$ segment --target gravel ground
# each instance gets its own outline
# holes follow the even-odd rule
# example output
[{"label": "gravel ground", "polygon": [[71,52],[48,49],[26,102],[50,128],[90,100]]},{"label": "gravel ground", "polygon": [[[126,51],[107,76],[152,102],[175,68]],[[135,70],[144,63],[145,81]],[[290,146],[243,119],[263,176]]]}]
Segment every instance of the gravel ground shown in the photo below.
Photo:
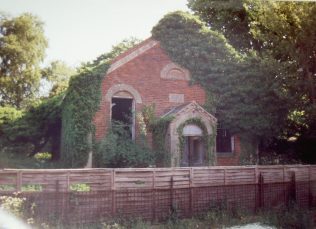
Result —
[{"label": "gravel ground", "polygon": [[253,224],[249,224],[240,226],[236,226],[227,228],[228,229],[276,229],[275,227],[267,226],[256,223],[251,223]]}]

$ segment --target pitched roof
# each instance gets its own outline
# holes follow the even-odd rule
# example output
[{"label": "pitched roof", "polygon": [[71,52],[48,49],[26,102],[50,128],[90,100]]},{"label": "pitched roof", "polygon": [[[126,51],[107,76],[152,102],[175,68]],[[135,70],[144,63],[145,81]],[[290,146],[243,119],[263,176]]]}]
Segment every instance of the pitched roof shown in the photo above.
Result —
[{"label": "pitched roof", "polygon": [[125,64],[130,61],[149,50],[150,49],[158,44],[159,44],[159,42],[155,40],[150,37],[150,38],[147,39],[143,41],[134,47],[119,55],[115,58],[113,59],[110,67],[107,72],[107,74],[117,69]]},{"label": "pitched roof", "polygon": [[182,104],[176,107],[174,107],[170,110],[161,116],[164,117],[170,115],[177,116],[194,109],[194,110],[198,110],[198,111],[207,115],[212,121],[217,122],[217,120],[213,115],[208,112],[195,101],[193,101],[191,102]]}]

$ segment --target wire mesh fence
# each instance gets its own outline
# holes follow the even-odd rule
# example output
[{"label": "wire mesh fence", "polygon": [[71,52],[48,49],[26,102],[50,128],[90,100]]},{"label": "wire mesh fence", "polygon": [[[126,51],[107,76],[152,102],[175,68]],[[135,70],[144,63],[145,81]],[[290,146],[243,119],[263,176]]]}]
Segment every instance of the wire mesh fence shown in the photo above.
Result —
[{"label": "wire mesh fence", "polygon": [[270,209],[281,205],[289,208],[292,202],[296,202],[299,207],[306,208],[316,206],[316,166],[310,165],[289,165],[285,166],[249,166],[215,167],[164,168],[114,169],[79,169],[27,170],[12,170],[8,169],[0,170],[0,196],[11,195],[15,192],[20,192],[19,196],[26,197],[28,208],[35,204],[33,216],[37,222],[77,224],[94,223],[117,219],[140,218],[144,220],[153,222],[162,221],[175,217],[182,218],[203,214],[209,211],[250,212],[256,212],[262,209]]},{"label": "wire mesh fence", "polygon": [[233,213],[240,211],[253,213],[261,209],[277,207],[278,206],[289,206],[290,202],[295,202],[301,207],[307,208],[316,206],[316,199],[313,193],[316,193],[316,181],[300,182],[292,182],[270,183],[264,183],[260,182],[256,184],[236,185],[200,187],[185,188],[126,190],[93,191],[85,192],[25,192],[19,194],[27,199],[28,205],[36,204],[34,215],[37,222],[79,224],[102,222],[115,219],[140,219],[154,222],[167,220],[172,217],[183,218],[199,215],[214,210],[225,210]]}]

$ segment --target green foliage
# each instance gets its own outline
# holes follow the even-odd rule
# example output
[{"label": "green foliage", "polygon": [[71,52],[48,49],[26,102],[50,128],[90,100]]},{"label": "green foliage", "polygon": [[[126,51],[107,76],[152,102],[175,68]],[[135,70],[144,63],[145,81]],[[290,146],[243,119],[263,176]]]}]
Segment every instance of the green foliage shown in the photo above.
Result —
[{"label": "green foliage", "polygon": [[95,128],[93,124],[92,120],[96,112],[99,108],[101,97],[101,83],[110,65],[111,60],[124,51],[132,45],[135,45],[136,41],[123,41],[123,42],[114,47],[112,51],[109,53],[102,55],[93,62],[84,64],[77,75],[72,77],[69,83],[69,87],[66,93],[62,108],[62,158],[66,166],[73,167],[83,167],[87,161],[88,153],[93,147],[88,136],[94,136],[94,132]]},{"label": "green foliage", "polygon": [[249,18],[245,9],[243,6],[244,0],[227,0],[223,1],[213,0],[188,0],[188,7],[205,22],[206,22],[211,29],[216,30],[222,33],[228,40],[231,45],[237,49],[244,52],[252,48],[258,49],[260,47],[260,43],[250,34],[249,29]]},{"label": "green foliage", "polygon": [[307,117],[307,124],[312,126],[316,119],[316,82],[315,78],[316,70],[315,64],[316,52],[316,43],[315,39],[316,33],[316,4],[313,2],[293,2],[271,1],[247,0],[244,5],[250,21],[250,31],[252,36],[262,42],[264,50],[271,53],[276,60],[283,62],[290,63],[292,67],[290,74],[285,74],[286,84],[291,93],[296,96],[295,105],[295,110],[305,110]]},{"label": "green foliage", "polygon": [[260,212],[261,220],[264,223],[268,225],[276,226],[278,228],[314,228],[313,217],[313,216],[312,212],[306,209],[304,209],[300,207],[295,203],[291,203],[289,207],[288,208],[284,206],[278,206],[275,208],[269,211],[264,211]]},{"label": "green foliage", "polygon": [[36,205],[34,203],[30,203],[25,197],[20,197],[18,192],[13,194],[15,195],[11,196],[1,196],[0,199],[0,207],[16,216],[17,218],[25,220],[29,225],[35,224],[34,218]]},{"label": "green foliage", "polygon": [[[86,69],[71,79],[67,93],[63,103],[62,114],[62,159],[71,167],[82,167],[86,162],[89,149],[88,139],[87,138],[89,133],[94,133],[94,127],[92,123],[92,119],[99,106],[101,95],[100,88],[102,79],[106,70],[102,74],[98,68],[90,70]],[[101,67],[107,68],[108,64]]]},{"label": "green foliage", "polygon": [[10,107],[6,107],[6,106],[4,107],[0,107],[0,136],[3,132],[2,133],[1,128],[2,126],[10,123],[22,117],[23,113],[22,111],[15,109],[17,108]]},{"label": "green foliage", "polygon": [[18,112],[18,118],[14,119],[7,117],[6,120],[12,119],[10,121],[6,121],[0,126],[1,130],[1,137],[7,141],[7,145],[14,144],[32,144],[31,152],[29,152],[25,149],[25,153],[29,153],[33,155],[41,150],[43,146],[45,146],[48,141],[52,140],[52,149],[54,153],[54,157],[56,156],[58,158],[61,117],[61,109],[60,105],[64,95],[59,95],[46,100],[44,100],[34,105],[24,112]]},{"label": "green foliage", "polygon": [[47,80],[51,85],[50,86],[52,87],[49,93],[49,96],[52,96],[57,95],[64,91],[68,88],[68,84],[70,77],[76,73],[75,69],[72,68],[66,65],[64,62],[60,61],[54,61],[49,64],[51,65],[43,69],[42,70],[42,78]]},{"label": "green foliage", "polygon": [[[278,72],[282,73],[281,79],[283,77],[282,88],[277,91],[285,90],[287,94],[290,110],[290,114],[297,111],[304,112],[304,123],[295,123],[291,118],[287,120],[287,125],[284,129],[284,137],[295,136],[302,134],[305,130],[307,124],[309,129],[315,128],[316,112],[315,106],[316,102],[316,82],[314,77],[316,73],[315,62],[315,55],[316,43],[314,38],[316,35],[316,3],[303,1],[299,2],[266,1],[254,0],[237,0],[219,1],[189,0],[189,8],[212,28],[221,31],[234,47],[244,52],[251,48],[258,51],[262,57],[270,59],[270,61],[277,61],[275,65],[286,65],[286,68],[279,68]],[[274,78],[268,79],[272,82]],[[284,116],[282,111],[280,116]],[[268,70],[265,75],[270,72]]]},{"label": "green foliage", "polygon": [[155,159],[152,151],[146,145],[144,141],[136,143],[130,138],[129,133],[121,125],[113,124],[111,129],[108,133],[104,140],[100,142],[97,151],[96,160],[96,167],[110,167],[114,168],[131,167],[147,167],[154,164]]},{"label": "green foliage", "polygon": [[230,129],[233,133],[246,132],[254,135],[257,137],[268,137],[277,134],[287,117],[290,98],[288,97],[287,90],[283,88],[284,82],[284,72],[280,73],[280,69],[286,68],[275,61],[267,58],[260,58],[254,53],[249,53],[248,56],[242,56],[229,44],[222,34],[211,30],[195,16],[181,12],[175,12],[167,15],[153,28],[152,33],[154,38],[160,41],[162,46],[167,52],[173,61],[190,70],[193,80],[203,86],[208,93],[210,99],[207,101],[214,104],[207,104],[208,108],[216,111],[216,115],[225,128]]},{"label": "green foliage", "polygon": [[21,190],[23,192],[38,192],[42,191],[42,185],[38,184],[29,184],[25,185],[22,185]]},{"label": "green foliage", "polygon": [[239,136],[240,138],[240,151],[239,163],[242,165],[249,165],[256,164],[260,161],[258,161],[258,156],[260,155],[257,155],[258,151],[258,147],[259,141],[256,137],[250,134],[244,133]]},{"label": "green foliage", "polygon": [[152,29],[152,36],[161,42],[161,46],[165,49],[173,61],[188,69],[192,75],[193,82],[197,82],[203,86],[207,87],[211,80],[211,76],[215,75],[222,76],[230,72],[235,62],[237,62],[240,58],[237,51],[229,44],[223,35],[218,32],[209,29],[199,18],[188,13],[178,11],[176,12],[170,13],[160,20],[158,24]]},{"label": "green foliage", "polygon": [[152,133],[153,145],[153,150],[155,151],[156,165],[159,167],[166,166],[164,167],[169,167],[171,162],[170,157],[170,152],[167,150],[166,145],[166,137],[168,128],[170,123],[174,118],[175,117],[171,116],[157,117],[155,114],[155,104],[153,104],[148,106],[144,106],[143,110],[142,111],[143,119],[146,126],[146,130],[151,132]]},{"label": "green foliage", "polygon": [[72,184],[70,185],[70,189],[71,191],[82,192],[89,192],[90,190],[90,186],[88,184],[82,183],[78,183],[76,184]]},{"label": "green foliage", "polygon": [[35,159],[41,162],[45,162],[51,160],[52,158],[52,153],[46,152],[39,152],[35,154],[34,157]]},{"label": "green foliage", "polygon": [[183,128],[187,125],[192,124],[197,126],[202,129],[203,134],[202,139],[203,137],[203,143],[205,147],[207,153],[206,160],[208,162],[207,165],[215,165],[216,161],[215,160],[215,154],[214,150],[216,137],[216,127],[214,127],[212,135],[208,135],[207,129],[206,128],[203,122],[200,118],[191,118],[182,123],[177,129],[178,134],[179,138],[179,143],[180,155],[183,155],[183,153],[185,141],[183,134]]},{"label": "green foliage", "polygon": [[21,198],[17,196],[1,196],[0,198],[1,208],[2,208],[10,212],[16,216],[20,218],[23,216],[24,207],[26,199],[27,198]]},{"label": "green foliage", "polygon": [[30,14],[26,13],[14,18],[6,16],[2,14],[0,16],[0,82],[0,104],[13,106],[19,108],[24,107],[34,98],[35,93],[39,86],[40,76],[40,63],[44,58],[47,41],[44,35],[43,24],[38,18]]}]

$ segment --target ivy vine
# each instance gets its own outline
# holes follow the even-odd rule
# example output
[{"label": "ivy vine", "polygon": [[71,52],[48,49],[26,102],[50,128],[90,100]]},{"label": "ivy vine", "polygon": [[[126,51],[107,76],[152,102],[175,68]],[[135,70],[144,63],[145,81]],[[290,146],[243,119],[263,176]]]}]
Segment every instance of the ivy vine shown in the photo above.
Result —
[{"label": "ivy vine", "polygon": [[215,165],[215,154],[214,149],[216,138],[216,126],[212,126],[212,134],[209,135],[206,127],[202,120],[199,118],[191,118],[180,124],[178,128],[177,127],[177,131],[179,138],[179,147],[180,155],[182,156],[184,152],[182,151],[184,150],[185,138],[183,135],[183,128],[187,125],[195,125],[201,128],[203,136],[202,135],[202,140],[205,145],[206,151],[207,152],[206,156],[207,164],[210,165]]},{"label": "ivy vine", "polygon": [[144,123],[145,121],[147,131],[151,132],[152,133],[153,145],[153,150],[155,151],[156,155],[156,165],[159,166],[170,167],[171,163],[170,154],[169,150],[166,147],[166,135],[170,122],[175,118],[172,116],[157,117],[155,114],[155,104],[150,104],[152,105],[145,106],[142,111],[143,117]]},{"label": "ivy vine", "polygon": [[85,165],[87,161],[89,151],[98,147],[95,138],[95,127],[93,122],[93,118],[99,107],[101,99],[101,85],[112,60],[120,54],[137,44],[140,40],[134,39],[130,40],[124,40],[117,45],[112,47],[112,51],[108,53],[101,55],[97,59],[82,66],[78,74],[72,77],[62,105],[62,127],[61,158],[65,167],[81,167]]}]

